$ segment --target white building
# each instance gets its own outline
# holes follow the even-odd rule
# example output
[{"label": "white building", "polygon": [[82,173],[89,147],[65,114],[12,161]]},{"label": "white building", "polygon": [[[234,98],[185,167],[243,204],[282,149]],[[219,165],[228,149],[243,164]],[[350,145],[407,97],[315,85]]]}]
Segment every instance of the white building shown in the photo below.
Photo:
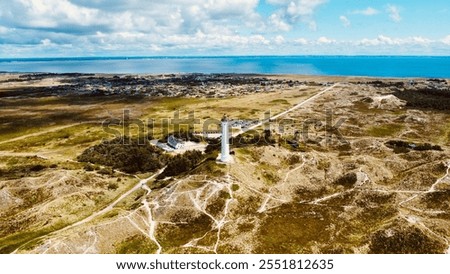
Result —
[{"label": "white building", "polygon": [[228,117],[224,115],[221,121],[221,129],[222,133],[221,140],[221,154],[219,157],[220,162],[225,163],[229,163],[233,162],[233,159],[230,154],[229,144],[230,134],[230,125]]},{"label": "white building", "polygon": [[184,147],[184,142],[178,139],[172,135],[171,134],[168,138],[167,144],[174,149],[180,149]]}]

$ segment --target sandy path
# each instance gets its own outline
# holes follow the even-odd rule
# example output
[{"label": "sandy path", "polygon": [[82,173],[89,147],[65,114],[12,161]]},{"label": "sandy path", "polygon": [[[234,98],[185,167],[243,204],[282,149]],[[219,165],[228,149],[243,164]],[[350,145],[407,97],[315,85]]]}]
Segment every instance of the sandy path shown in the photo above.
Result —
[{"label": "sandy path", "polygon": [[270,117],[270,119],[261,120],[261,121],[245,130],[240,130],[240,131],[233,134],[232,133],[232,137],[236,137],[241,134],[259,127],[264,124],[270,121],[270,120],[274,120],[286,115],[287,114],[300,108],[313,101],[319,97],[333,89],[339,85],[341,83],[337,83],[332,86],[326,88],[315,95],[296,105],[289,109],[274,116]]},{"label": "sandy path", "polygon": [[136,185],[125,193],[120,196],[120,197],[103,209],[94,213],[88,217],[78,222],[57,231],[57,232],[61,232],[84,224],[89,222],[98,217],[110,211],[120,202],[134,192],[140,188],[141,188],[146,185],[149,181],[153,179],[163,172],[164,168],[162,169],[161,169],[156,173],[150,177],[145,179],[140,180]]},{"label": "sandy path", "polygon": [[[117,199],[103,209],[92,214],[84,219],[77,222],[73,224],[52,232],[49,234],[53,234],[58,232],[62,232],[78,226],[80,226],[87,223],[104,214],[110,211],[120,202],[134,192],[140,188],[144,187],[148,182],[156,177],[164,171],[165,167],[156,172],[155,174],[148,178],[140,180],[135,186],[123,194]],[[22,245],[13,252],[11,253],[13,254],[17,253],[23,245],[27,244],[28,242]],[[38,238],[42,238],[48,236],[47,234],[46,236],[40,237]],[[33,239],[31,240],[35,240],[37,239]]]}]

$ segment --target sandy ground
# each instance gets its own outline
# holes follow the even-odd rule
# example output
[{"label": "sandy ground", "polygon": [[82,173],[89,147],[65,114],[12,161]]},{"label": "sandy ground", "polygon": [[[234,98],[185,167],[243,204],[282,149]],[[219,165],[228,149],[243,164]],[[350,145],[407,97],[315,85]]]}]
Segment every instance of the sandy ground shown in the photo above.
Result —
[{"label": "sandy ground", "polygon": [[[317,77],[309,76],[271,76],[267,78],[314,82],[296,86],[282,85],[274,92],[222,98],[171,98],[87,97],[3,98],[1,94],[12,88],[51,86],[59,79],[46,79],[34,82],[2,83],[0,87],[2,139],[0,143],[0,197],[3,201],[0,231],[11,231],[0,236],[0,250],[19,253],[113,253],[124,247],[130,252],[167,253],[366,253],[375,248],[378,238],[389,243],[389,237],[404,239],[404,250],[412,252],[408,244],[417,237],[424,243],[422,252],[448,253],[450,240],[449,211],[450,168],[449,149],[450,124],[441,121],[450,121],[448,111],[411,107],[405,99],[397,97],[398,88],[391,86],[403,79],[383,79],[387,86],[379,87],[368,78]],[[235,148],[234,164],[228,165],[208,164],[196,174],[189,174],[160,181],[155,180],[156,174],[145,175],[147,179],[140,179],[117,172],[109,175],[84,170],[84,165],[76,161],[76,157],[84,150],[110,136],[104,134],[98,120],[121,116],[124,108],[131,109],[134,117],[145,119],[151,117],[170,117],[174,110],[180,110],[183,117],[191,110],[196,110],[199,118],[220,118],[224,112],[240,118],[258,119],[267,108],[272,110],[274,120],[288,120],[296,123],[286,125],[283,134],[274,126],[272,135],[292,138],[309,118],[326,122],[326,109],[333,110],[333,125],[341,118],[346,120],[339,129],[349,144],[344,146],[335,140],[327,145],[324,138],[325,127],[317,123],[310,127],[312,140],[300,140],[298,150],[287,144]],[[394,152],[385,142],[399,140],[416,144],[429,143],[440,146],[442,150]],[[33,119],[53,122],[49,125],[21,124],[22,120]],[[188,143],[185,149],[204,150],[205,144]],[[23,233],[23,243],[8,237],[15,233]],[[27,171],[38,165],[44,166],[44,170]],[[0,81],[17,75],[0,75]],[[56,229],[58,222],[67,222],[65,226]],[[29,232],[37,232],[36,236],[28,238]]]}]

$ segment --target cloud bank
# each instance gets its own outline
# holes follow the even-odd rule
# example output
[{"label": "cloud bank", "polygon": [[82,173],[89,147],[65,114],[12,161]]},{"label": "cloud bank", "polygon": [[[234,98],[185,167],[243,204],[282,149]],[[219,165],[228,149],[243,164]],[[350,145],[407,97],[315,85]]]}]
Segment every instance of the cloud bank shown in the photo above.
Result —
[{"label": "cloud bank", "polygon": [[[420,35],[408,37],[391,37],[384,35],[382,31],[357,38],[338,39],[332,36],[340,32],[352,31],[356,26],[353,19],[360,18],[378,17],[382,12],[391,19],[393,25],[403,22],[402,17],[403,9],[394,4],[381,5],[379,9],[372,7],[357,9],[348,8],[347,12],[330,16],[329,11],[325,12],[327,6],[337,2],[333,0],[167,0],[163,1],[125,0],[12,0],[0,2],[0,57],[70,56],[155,55],[231,55],[274,54],[356,54],[360,53],[377,54],[385,52],[389,49],[391,53],[402,53],[411,48],[412,52],[450,53],[450,35],[432,39]],[[336,25],[336,32],[322,33],[331,23]],[[354,52],[348,51],[350,46]]]}]

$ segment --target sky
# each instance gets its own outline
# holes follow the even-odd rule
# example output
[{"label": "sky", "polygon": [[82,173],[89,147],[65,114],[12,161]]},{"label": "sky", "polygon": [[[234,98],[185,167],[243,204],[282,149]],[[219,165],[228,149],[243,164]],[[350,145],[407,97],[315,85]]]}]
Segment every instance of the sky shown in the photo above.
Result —
[{"label": "sky", "polygon": [[214,56],[237,55],[441,55],[450,56],[450,2],[446,0],[425,1],[421,0],[166,0],[160,1],[146,0],[0,0],[0,58],[118,56]]}]

